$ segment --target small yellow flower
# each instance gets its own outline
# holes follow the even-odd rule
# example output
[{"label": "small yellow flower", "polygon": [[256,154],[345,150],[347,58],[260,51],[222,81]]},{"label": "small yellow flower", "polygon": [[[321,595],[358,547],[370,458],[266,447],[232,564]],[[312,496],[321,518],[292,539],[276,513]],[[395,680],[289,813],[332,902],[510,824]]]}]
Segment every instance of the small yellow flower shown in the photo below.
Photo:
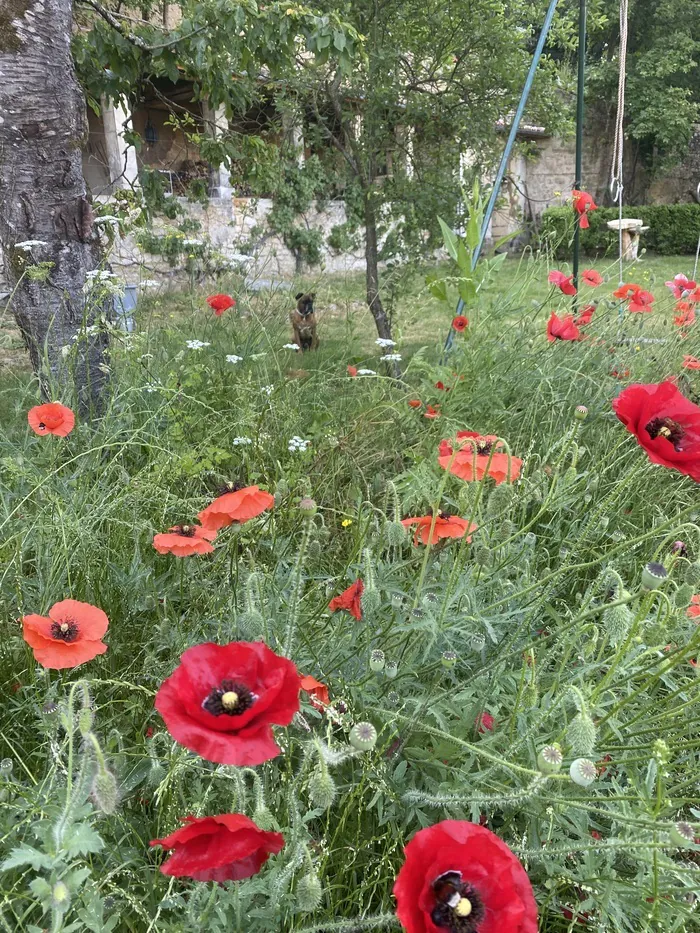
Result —
[{"label": "small yellow flower", "polygon": [[636,347],[635,345],[635,351],[638,352],[642,349],[641,348],[638,344]]},{"label": "small yellow flower", "polygon": [[342,527],[346,528],[352,525],[353,521],[352,519],[348,519],[346,518],[341,523]]}]

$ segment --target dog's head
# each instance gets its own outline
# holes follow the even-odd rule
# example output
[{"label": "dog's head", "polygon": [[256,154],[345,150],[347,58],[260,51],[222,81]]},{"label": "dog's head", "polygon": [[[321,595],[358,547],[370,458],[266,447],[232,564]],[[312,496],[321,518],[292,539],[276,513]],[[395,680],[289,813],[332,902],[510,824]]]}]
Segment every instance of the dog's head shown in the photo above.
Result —
[{"label": "dog's head", "polygon": [[314,305],[315,293],[306,293],[300,292],[295,295],[295,299],[297,300],[297,312],[303,317],[308,317],[314,313]]}]

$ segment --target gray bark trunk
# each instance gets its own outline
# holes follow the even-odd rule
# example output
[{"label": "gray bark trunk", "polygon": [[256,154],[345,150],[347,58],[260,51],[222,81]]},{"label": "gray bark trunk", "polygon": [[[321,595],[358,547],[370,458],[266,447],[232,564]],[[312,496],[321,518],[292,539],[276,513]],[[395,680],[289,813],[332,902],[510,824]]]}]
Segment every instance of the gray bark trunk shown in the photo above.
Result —
[{"label": "gray bark trunk", "polygon": [[[84,413],[96,413],[103,407],[107,368],[108,337],[100,323],[111,317],[112,298],[97,287],[85,295],[86,274],[100,266],[101,255],[83,174],[81,151],[87,131],[84,96],[77,80],[71,56],[72,0],[0,0],[0,237],[13,314],[22,333],[45,398],[60,392],[63,402],[74,386],[77,406]],[[44,262],[53,264],[44,279],[33,279],[28,268]],[[44,244],[27,251],[15,245],[32,239]]]}]

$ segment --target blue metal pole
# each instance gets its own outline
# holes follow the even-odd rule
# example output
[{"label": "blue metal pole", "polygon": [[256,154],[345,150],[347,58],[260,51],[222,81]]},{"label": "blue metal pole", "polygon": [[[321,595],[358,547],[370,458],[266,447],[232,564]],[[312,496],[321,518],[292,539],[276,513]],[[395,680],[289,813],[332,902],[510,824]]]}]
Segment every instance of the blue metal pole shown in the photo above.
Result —
[{"label": "blue metal pole", "polygon": [[[539,62],[556,9],[559,0],[551,0],[536,47],[519,103],[512,122],[509,134],[483,220],[479,242],[471,257],[471,267],[473,272],[479,259],[503,180],[510,158],[524,110],[532,87]],[[445,351],[449,350],[454,340],[454,331],[451,326],[445,345]],[[461,314],[465,306],[464,302],[460,297],[455,314]]]}]

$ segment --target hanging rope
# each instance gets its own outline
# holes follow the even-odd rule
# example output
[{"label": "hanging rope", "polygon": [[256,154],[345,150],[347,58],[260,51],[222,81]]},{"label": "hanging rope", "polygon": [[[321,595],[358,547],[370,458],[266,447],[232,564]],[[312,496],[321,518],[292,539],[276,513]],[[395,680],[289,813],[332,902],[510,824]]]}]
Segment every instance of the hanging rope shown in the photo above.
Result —
[{"label": "hanging rope", "polygon": [[620,9],[619,14],[620,24],[619,67],[617,111],[614,134],[613,154],[611,172],[610,190],[614,202],[618,204],[618,235],[619,285],[623,284],[624,274],[623,270],[622,219],[624,182],[623,173],[624,127],[625,92],[626,82],[626,63],[628,32],[628,0],[620,0]]},{"label": "hanging rope", "polygon": [[[693,276],[692,275],[693,280],[697,280],[698,263],[700,256],[700,237],[699,235],[696,251],[694,267]],[[696,199],[700,204],[700,183],[698,183],[696,190]]]}]

